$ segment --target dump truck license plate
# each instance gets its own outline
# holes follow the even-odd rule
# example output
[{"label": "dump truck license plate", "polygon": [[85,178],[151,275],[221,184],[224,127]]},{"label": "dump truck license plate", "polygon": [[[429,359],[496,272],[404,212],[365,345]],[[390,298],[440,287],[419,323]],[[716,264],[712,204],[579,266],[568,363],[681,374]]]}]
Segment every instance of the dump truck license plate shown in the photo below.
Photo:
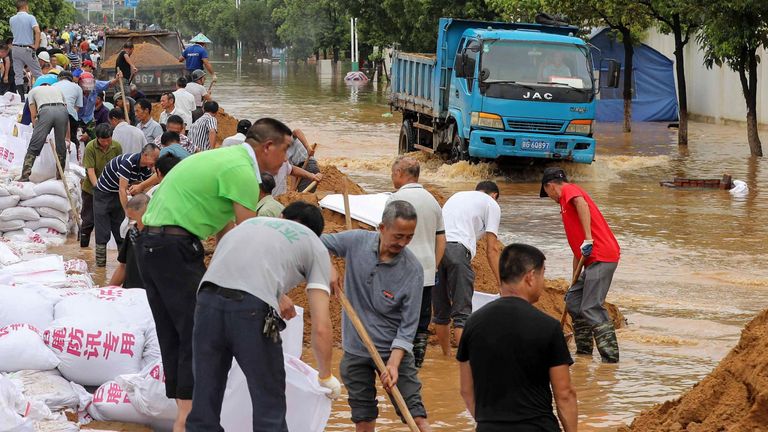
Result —
[{"label": "dump truck license plate", "polygon": [[529,140],[523,139],[521,145],[521,149],[524,150],[543,151],[548,150],[549,146],[548,142],[542,141]]}]

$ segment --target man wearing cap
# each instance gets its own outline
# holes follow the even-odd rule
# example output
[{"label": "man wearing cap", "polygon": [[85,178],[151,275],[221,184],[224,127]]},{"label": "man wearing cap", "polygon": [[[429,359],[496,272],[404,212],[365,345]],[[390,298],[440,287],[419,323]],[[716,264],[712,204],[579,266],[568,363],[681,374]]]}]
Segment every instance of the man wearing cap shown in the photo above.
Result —
[{"label": "man wearing cap", "polygon": [[42,72],[36,57],[36,51],[40,44],[40,29],[35,17],[28,13],[28,0],[16,0],[17,13],[9,19],[10,28],[13,35],[12,50],[14,75],[17,89],[23,101],[25,96],[24,86],[25,66],[29,68],[34,79],[41,76]]},{"label": "man wearing cap", "polygon": [[458,343],[461,338],[466,320],[472,312],[472,298],[474,291],[475,274],[471,263],[476,254],[478,240],[485,238],[487,260],[498,286],[500,282],[499,269],[500,246],[497,238],[500,222],[501,212],[498,204],[499,188],[493,181],[483,181],[478,183],[474,191],[457,192],[447,200],[443,208],[443,215],[446,238],[446,245],[443,257],[438,267],[438,274],[432,297],[434,313],[433,321],[437,337],[444,354],[450,355],[450,325],[453,321],[455,339]]},{"label": "man wearing cap", "polygon": [[37,56],[39,65],[40,65],[42,75],[50,73],[53,68],[51,64],[51,57],[47,51],[41,51]]},{"label": "man wearing cap", "polygon": [[82,62],[82,70],[85,72],[93,73],[94,69],[94,64],[91,60],[87,59]]},{"label": "man wearing cap", "polygon": [[210,100],[211,97],[204,85],[206,73],[202,70],[198,69],[192,72],[191,77],[192,81],[188,83],[185,88],[187,92],[191,93],[194,97],[196,108],[201,109],[204,102]]},{"label": "man wearing cap", "polygon": [[212,42],[204,34],[200,33],[190,40],[192,44],[184,50],[177,61],[185,63],[185,74],[189,75],[196,70],[205,68],[212,76],[213,82],[217,79],[212,66],[208,59],[208,54],[205,45]]},{"label": "man wearing cap", "polygon": [[186,418],[192,407],[194,380],[192,365],[192,337],[197,289],[206,270],[202,241],[213,235],[223,237],[234,225],[256,216],[260,171],[275,173],[284,160],[291,133],[289,128],[277,120],[265,118],[256,122],[249,131],[245,144],[191,156],[173,168],[154,194],[145,214],[142,218],[145,228],[136,245],[137,259],[154,319],[165,373],[166,397],[177,400],[178,410],[174,431],[184,431]]},{"label": "man wearing cap", "polygon": [[75,142],[77,139],[77,132],[79,120],[78,110],[83,107],[83,91],[81,87],[73,82],[73,76],[71,72],[67,71],[61,71],[58,76],[58,82],[54,86],[59,88],[65,97],[69,119],[68,141]]},{"label": "man wearing cap", "polygon": [[574,254],[573,267],[575,272],[582,257],[584,269],[576,284],[569,289],[566,295],[566,307],[573,320],[574,336],[578,354],[592,355],[593,347],[593,339],[604,362],[615,363],[619,361],[619,349],[613,323],[603,305],[620,258],[620,247],[607,222],[589,195],[577,185],[568,183],[564,170],[556,167],[545,168],[539,197],[549,197],[560,205],[560,211],[568,242]]},{"label": "man wearing cap", "polygon": [[[81,138],[83,142],[87,142],[94,138],[93,131],[93,127],[97,124],[104,123],[108,123],[108,110],[103,104],[104,101],[103,94],[108,88],[116,83],[119,78],[118,75],[110,81],[105,81],[95,80],[94,76],[89,72],[83,72],[80,77],[79,84],[83,90],[83,105],[78,114],[85,134]],[[99,97],[101,97],[100,101],[96,102]]]},{"label": "man wearing cap", "polygon": [[54,75],[46,75],[38,78],[28,95],[27,100],[32,120],[33,132],[24,160],[20,177],[17,181],[24,182],[29,181],[33,164],[45,145],[48,134],[53,130],[57,155],[63,169],[65,167],[67,155],[66,138],[69,117],[64,96],[60,88],[52,86],[58,81]]}]

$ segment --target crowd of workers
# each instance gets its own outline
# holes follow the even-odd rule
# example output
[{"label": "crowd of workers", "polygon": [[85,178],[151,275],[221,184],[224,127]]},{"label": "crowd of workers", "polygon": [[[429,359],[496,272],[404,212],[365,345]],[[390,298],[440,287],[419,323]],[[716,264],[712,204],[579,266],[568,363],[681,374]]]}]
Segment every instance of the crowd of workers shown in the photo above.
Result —
[{"label": "crowd of workers", "polygon": [[[116,78],[97,82],[92,75],[100,35],[94,40],[75,31],[42,31],[23,0],[18,0],[18,13],[11,18],[14,82],[10,87],[6,61],[2,81],[24,98],[33,133],[20,178],[26,181],[49,133],[53,129],[59,158],[66,164],[66,141],[83,142],[82,163],[88,173],[82,184],[81,247],[88,247],[94,229],[96,266],[106,266],[109,237],[117,241],[119,265],[109,283],[129,288],[144,287],[153,313],[166,377],[166,393],[179,407],[174,431],[218,431],[228,372],[235,357],[246,376],[253,402],[253,431],[285,431],[285,376],[279,332],[296,313],[288,292],[305,280],[312,323],[312,343],[321,386],[328,388],[330,397],[339,398],[343,381],[356,431],[374,431],[378,415],[376,391],[377,368],[365,343],[345,313],[342,326],[341,382],[332,375],[332,327],[329,308],[332,295],[342,287],[387,368],[379,376],[387,392],[396,386],[420,431],[430,430],[418,371],[423,366],[432,323],[443,355],[452,355],[451,329],[460,369],[461,394],[480,431],[535,430],[576,430],[578,410],[568,368],[573,363],[560,323],[533,307],[544,290],[545,256],[533,246],[514,244],[502,249],[498,237],[501,216],[498,185],[490,181],[479,182],[475,190],[456,193],[442,206],[419,182],[419,162],[405,155],[394,161],[391,174],[394,189],[376,231],[355,230],[323,235],[324,219],[318,207],[299,201],[285,207],[273,198],[291,190],[310,190],[323,178],[305,134],[272,118],[239,121],[236,134],[218,143],[217,105],[204,86],[207,75],[216,76],[207,60],[204,35],[178,59],[186,64],[188,76],[178,78],[176,90],[162,95],[159,122],[152,118],[152,105],[130,81],[138,69],[131,59],[133,46],[128,42],[118,56]],[[568,182],[564,170],[548,167],[542,179],[541,195],[559,203],[578,281],[567,291],[566,307],[573,320],[577,354],[591,355],[595,344],[604,362],[619,362],[619,351],[613,324],[603,304],[619,259],[619,245],[596,205],[583,189]],[[485,254],[502,297],[472,314],[475,275],[472,265],[479,241],[485,243]],[[104,91],[122,79],[130,94],[116,94],[114,106],[106,104]],[[217,237],[217,248],[209,266],[204,265],[203,239]],[[345,258],[345,274],[337,275],[329,256]],[[9,45],[0,43],[0,57],[9,58]],[[132,222],[126,232],[121,226],[126,217]],[[553,394],[560,424],[552,411]]]}]

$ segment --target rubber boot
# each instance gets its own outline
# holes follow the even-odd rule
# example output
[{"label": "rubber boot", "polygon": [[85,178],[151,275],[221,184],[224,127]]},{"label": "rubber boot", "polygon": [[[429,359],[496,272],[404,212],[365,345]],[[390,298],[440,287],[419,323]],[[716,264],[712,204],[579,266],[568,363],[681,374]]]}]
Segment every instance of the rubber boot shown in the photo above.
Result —
[{"label": "rubber boot", "polygon": [[97,267],[106,267],[107,249],[107,245],[102,245],[96,244],[95,254],[96,262]]},{"label": "rubber boot", "polygon": [[[56,153],[59,160],[61,167],[63,173],[66,168],[67,155],[66,153],[62,154],[64,155]],[[61,180],[61,176],[57,167],[56,174],[56,179]]]},{"label": "rubber boot", "polygon": [[21,175],[18,180],[20,182],[28,182],[31,174],[33,165],[36,159],[35,155],[27,153],[24,159],[22,168]]},{"label": "rubber boot", "polygon": [[594,338],[598,350],[602,358],[602,361],[606,363],[615,363],[619,362],[619,348],[613,323],[610,320],[597,325],[593,329]]},{"label": "rubber boot", "polygon": [[23,83],[21,86],[17,86],[16,89],[17,92],[20,96],[21,103],[26,101],[25,90]]},{"label": "rubber boot", "polygon": [[414,342],[413,346],[413,350],[415,366],[420,369],[424,361],[427,349],[428,341],[428,334],[424,333],[417,333]]},{"label": "rubber boot", "polygon": [[86,248],[89,246],[90,240],[90,235],[86,236],[83,232],[79,233],[80,243],[80,247],[82,248]]},{"label": "rubber boot", "polygon": [[576,354],[592,356],[593,351],[593,335],[592,326],[584,319],[577,318],[573,323],[574,338],[576,345]]}]

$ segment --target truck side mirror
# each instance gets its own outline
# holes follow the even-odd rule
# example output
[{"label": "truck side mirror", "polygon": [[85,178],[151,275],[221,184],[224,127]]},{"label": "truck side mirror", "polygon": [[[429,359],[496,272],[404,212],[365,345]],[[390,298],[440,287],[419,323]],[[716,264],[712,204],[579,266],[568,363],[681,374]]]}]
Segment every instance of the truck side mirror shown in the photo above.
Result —
[{"label": "truck side mirror", "polygon": [[618,88],[619,86],[620,78],[621,64],[614,60],[608,60],[607,68],[606,87],[609,88]]},{"label": "truck side mirror", "polygon": [[461,78],[465,77],[465,66],[466,54],[458,53],[455,59],[454,70],[457,78]]}]

